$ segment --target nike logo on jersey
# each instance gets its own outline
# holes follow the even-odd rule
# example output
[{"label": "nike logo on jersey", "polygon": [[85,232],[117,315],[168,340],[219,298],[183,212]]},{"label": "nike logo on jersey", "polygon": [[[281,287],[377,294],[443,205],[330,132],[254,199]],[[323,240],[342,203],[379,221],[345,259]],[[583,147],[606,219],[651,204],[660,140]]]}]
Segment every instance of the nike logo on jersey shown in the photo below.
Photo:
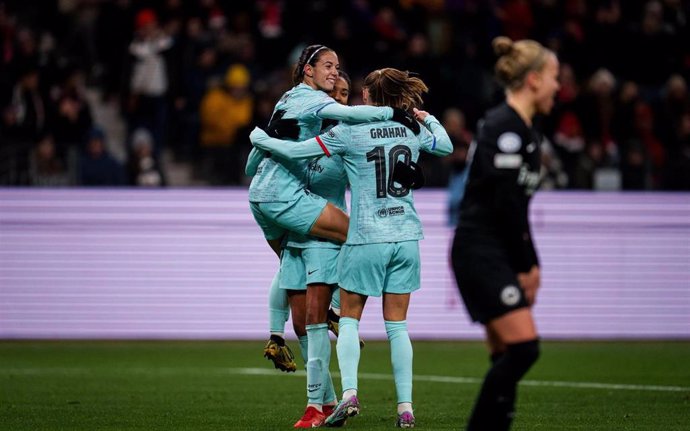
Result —
[{"label": "nike logo on jersey", "polygon": [[533,153],[536,148],[536,144],[533,142],[531,142],[531,143],[527,145],[526,150],[529,153]]},{"label": "nike logo on jersey", "polygon": [[307,275],[310,275],[315,272],[319,270],[317,269],[309,271],[308,270]]}]

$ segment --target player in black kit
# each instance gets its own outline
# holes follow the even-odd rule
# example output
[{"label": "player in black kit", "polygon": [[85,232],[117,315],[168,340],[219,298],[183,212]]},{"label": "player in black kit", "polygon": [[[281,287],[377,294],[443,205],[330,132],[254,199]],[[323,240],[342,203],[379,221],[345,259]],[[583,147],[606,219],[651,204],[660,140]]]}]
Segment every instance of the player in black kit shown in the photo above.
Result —
[{"label": "player in black kit", "polygon": [[452,263],[458,286],[471,319],[484,325],[492,362],[476,401],[467,426],[468,431],[500,431],[509,429],[514,415],[517,383],[536,361],[539,354],[539,341],[531,310],[540,282],[539,262],[533,243],[528,220],[528,204],[539,183],[540,161],[540,136],[531,126],[535,114],[547,114],[551,111],[559,84],[558,80],[559,64],[554,53],[533,40],[512,41],[505,37],[496,37],[493,42],[494,50],[499,57],[495,67],[496,76],[506,90],[506,101],[487,112],[479,126],[476,139],[470,152],[472,158],[466,192],[461,206],[460,217],[452,248]]}]

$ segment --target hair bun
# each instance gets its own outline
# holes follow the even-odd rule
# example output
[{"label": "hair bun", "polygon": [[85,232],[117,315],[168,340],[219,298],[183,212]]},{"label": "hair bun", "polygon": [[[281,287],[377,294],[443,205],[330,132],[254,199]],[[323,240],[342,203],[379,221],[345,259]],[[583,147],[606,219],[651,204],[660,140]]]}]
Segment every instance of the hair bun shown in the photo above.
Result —
[{"label": "hair bun", "polygon": [[492,42],[492,46],[497,56],[502,56],[507,54],[511,52],[513,48],[513,42],[510,38],[503,36],[497,36]]}]

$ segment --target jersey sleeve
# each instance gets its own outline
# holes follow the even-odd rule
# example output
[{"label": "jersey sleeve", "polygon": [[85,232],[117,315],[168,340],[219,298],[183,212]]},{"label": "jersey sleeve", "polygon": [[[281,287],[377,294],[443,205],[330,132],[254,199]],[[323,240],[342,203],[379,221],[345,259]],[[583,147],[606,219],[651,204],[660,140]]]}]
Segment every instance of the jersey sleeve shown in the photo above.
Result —
[{"label": "jersey sleeve", "polygon": [[330,105],[339,105],[335,100],[326,93],[322,91],[311,91],[307,92],[301,92],[299,98],[300,113],[298,116],[303,118],[306,117],[311,117],[315,116],[318,117],[318,113]]},{"label": "jersey sleeve", "polygon": [[350,143],[351,130],[349,126],[343,124],[339,124],[315,138],[323,148],[326,155],[330,156],[333,154],[337,154],[341,155],[344,154],[347,148],[347,143]]},{"label": "jersey sleeve", "polygon": [[377,121],[382,121],[391,119],[393,115],[393,109],[389,107],[384,107],[366,106],[362,105],[358,106],[347,106],[336,102],[324,106],[316,112],[317,116],[323,119],[329,119],[354,123],[363,123]]},{"label": "jersey sleeve", "polygon": [[328,138],[329,144],[334,146],[331,148],[327,147],[321,136],[314,138],[299,142],[287,141],[269,137],[261,128],[255,128],[250,135],[250,140],[255,147],[261,150],[267,151],[280,157],[287,159],[304,159],[325,155],[329,156],[340,151],[343,145],[335,145],[336,136],[333,132],[338,126],[322,136],[334,135]]},{"label": "jersey sleeve", "polygon": [[264,159],[266,155],[265,151],[261,150],[257,148],[252,148],[249,154],[245,168],[245,174],[248,176],[255,176],[256,172],[261,161]]},{"label": "jersey sleeve", "polygon": [[437,156],[445,156],[451,153],[453,149],[453,146],[449,136],[445,129],[435,117],[429,114],[424,121],[425,129],[422,129],[419,137],[421,144],[421,150]]}]

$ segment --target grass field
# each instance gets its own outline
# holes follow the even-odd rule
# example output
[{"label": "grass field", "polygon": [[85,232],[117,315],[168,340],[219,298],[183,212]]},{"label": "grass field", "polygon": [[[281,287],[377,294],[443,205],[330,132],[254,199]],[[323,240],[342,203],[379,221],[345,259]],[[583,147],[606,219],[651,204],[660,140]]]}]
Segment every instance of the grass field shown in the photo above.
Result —
[{"label": "grass field", "polygon": [[[289,430],[301,414],[305,403],[305,378],[303,373],[286,374],[276,371],[261,355],[263,342],[21,342],[0,341],[0,430]],[[544,342],[540,360],[519,388],[518,413],[512,430],[690,430],[690,342]],[[417,429],[433,430],[462,429],[488,363],[483,344],[476,342],[413,342],[415,350],[415,377],[414,392]],[[362,356],[359,387],[362,410],[360,416],[351,419],[345,428],[365,430],[392,430],[395,422],[395,393],[390,371],[388,344],[384,342],[368,342]],[[334,359],[331,369],[338,370]]]}]

